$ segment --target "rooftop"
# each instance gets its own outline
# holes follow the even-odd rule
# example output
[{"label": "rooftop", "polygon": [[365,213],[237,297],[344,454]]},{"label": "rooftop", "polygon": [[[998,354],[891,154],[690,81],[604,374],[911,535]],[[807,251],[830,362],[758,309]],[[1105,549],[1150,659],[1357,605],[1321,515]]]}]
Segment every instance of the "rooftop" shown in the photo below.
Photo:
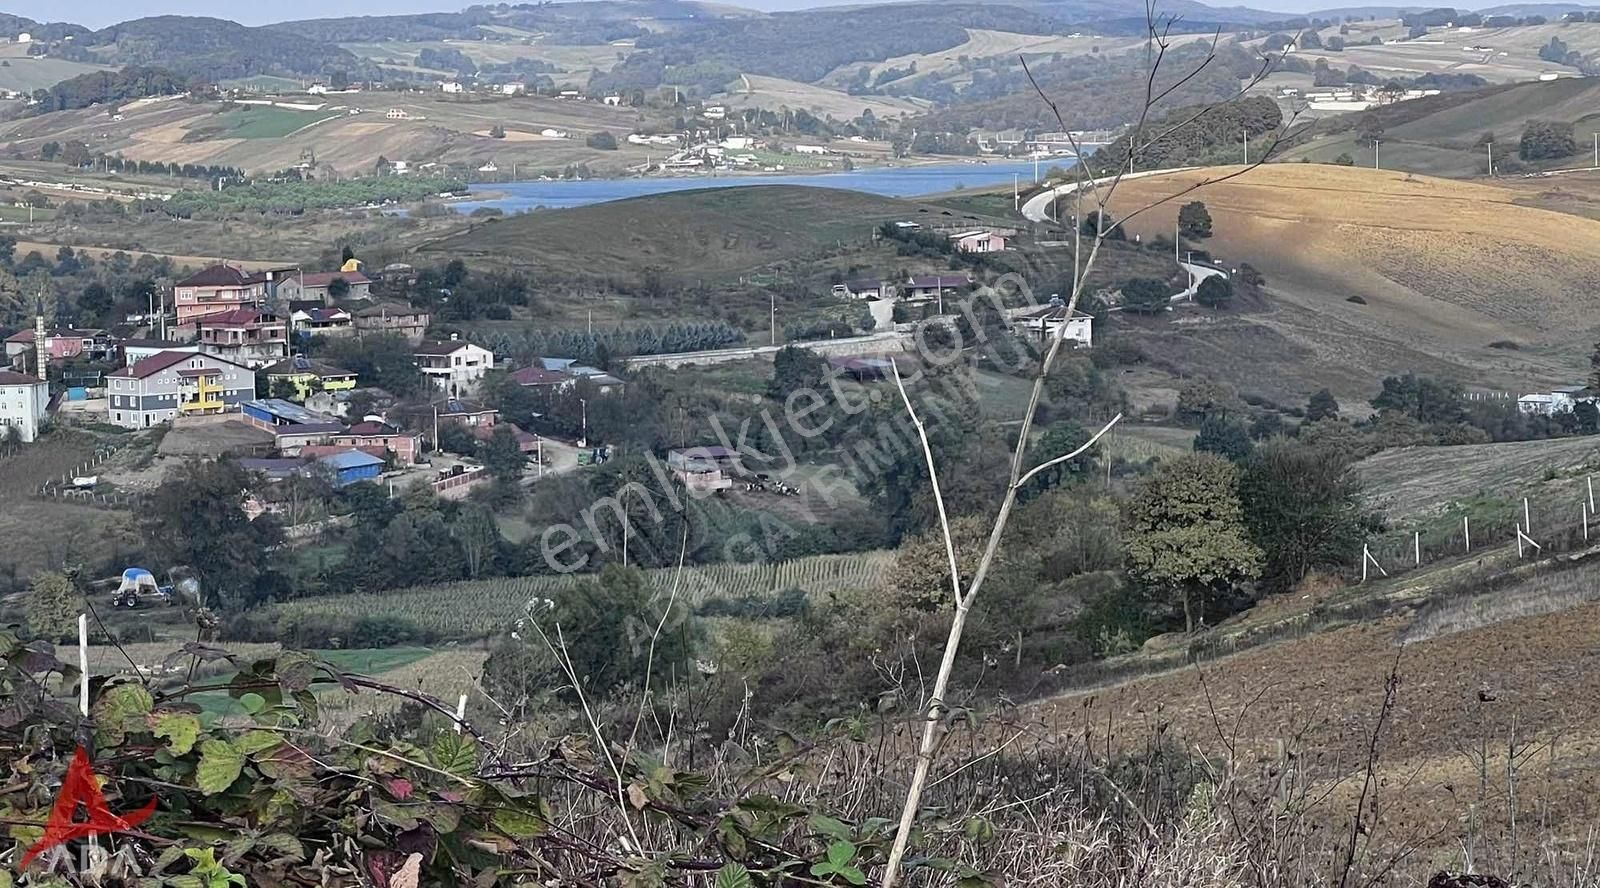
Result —
[{"label": "rooftop", "polygon": [[413,347],[413,354],[417,355],[440,356],[449,355],[472,344],[465,340],[452,340],[450,341],[424,341]]},{"label": "rooftop", "polygon": [[262,372],[269,376],[287,376],[311,373],[321,377],[344,376],[355,376],[355,373],[325,362],[297,355],[280,361],[263,368]]},{"label": "rooftop", "polygon": [[915,288],[944,287],[964,287],[970,284],[970,279],[965,275],[921,275],[910,278],[910,285]]},{"label": "rooftop", "polygon": [[8,370],[0,370],[0,385],[9,386],[32,385],[45,385],[46,381],[30,375]]},{"label": "rooftop", "polygon": [[[268,398],[248,401],[243,403],[242,407],[247,410],[254,410],[286,421],[292,424],[303,425],[322,424],[336,422],[335,418],[309,409],[289,401],[281,399]],[[342,429],[342,424],[338,425]]]},{"label": "rooftop", "polygon": [[206,315],[196,320],[201,327],[237,326],[245,326],[262,323],[274,323],[280,320],[276,315],[258,310],[241,308],[219,313]]},{"label": "rooftop", "polygon": [[387,423],[374,421],[365,421],[351,425],[347,434],[359,436],[378,436],[399,435],[403,433],[400,429]]},{"label": "rooftop", "polygon": [[359,271],[335,271],[331,272],[308,273],[303,275],[302,282],[305,287],[326,287],[335,279],[341,278],[351,284],[366,284],[372,281]]},{"label": "rooftop", "polygon": [[557,370],[552,370],[536,366],[530,366],[512,372],[509,377],[519,385],[526,386],[552,385],[570,382],[573,378],[570,374]]},{"label": "rooftop", "polygon": [[265,275],[247,273],[237,267],[220,264],[210,266],[183,280],[176,283],[175,287],[241,287],[266,281]]},{"label": "rooftop", "polygon": [[318,461],[339,470],[384,464],[384,460],[359,450],[352,449],[320,457]]},{"label": "rooftop", "polygon": [[355,317],[366,318],[397,316],[426,316],[428,312],[403,303],[393,302],[383,302],[363,307],[355,312]]},{"label": "rooftop", "polygon": [[[196,353],[188,351],[161,351],[130,366],[121,368],[106,375],[112,377],[144,379],[184,361],[197,357]],[[220,363],[248,372],[248,368],[212,355],[208,355],[203,358],[208,364],[212,362]]]}]

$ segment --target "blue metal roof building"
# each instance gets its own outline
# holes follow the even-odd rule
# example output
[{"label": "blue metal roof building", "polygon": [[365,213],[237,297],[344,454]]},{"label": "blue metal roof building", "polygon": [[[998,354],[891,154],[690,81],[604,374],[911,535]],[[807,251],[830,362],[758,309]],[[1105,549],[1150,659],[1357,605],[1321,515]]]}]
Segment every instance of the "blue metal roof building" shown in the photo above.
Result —
[{"label": "blue metal roof building", "polygon": [[334,485],[341,487],[364,480],[374,480],[380,475],[385,461],[370,454],[357,450],[350,450],[322,457],[319,462],[329,468],[334,474]]}]

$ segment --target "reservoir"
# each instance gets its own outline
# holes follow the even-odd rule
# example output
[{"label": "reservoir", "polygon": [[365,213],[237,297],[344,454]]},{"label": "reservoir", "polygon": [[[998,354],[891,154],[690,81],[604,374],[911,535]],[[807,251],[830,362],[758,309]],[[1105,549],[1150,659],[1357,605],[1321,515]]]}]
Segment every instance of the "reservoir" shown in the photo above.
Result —
[{"label": "reservoir", "polygon": [[[990,188],[1013,183],[1014,178],[1025,190],[1033,181],[1035,166],[1031,160],[982,163],[958,162],[856,170],[837,173],[703,176],[686,177],[534,181],[473,185],[471,191],[493,193],[501,196],[482,200],[467,200],[451,204],[460,212],[468,213],[479,207],[493,207],[511,213],[542,208],[550,210],[691,189],[783,184],[845,189],[891,197],[909,197],[967,189]],[[1071,158],[1042,159],[1037,167],[1041,178],[1049,167],[1069,167],[1073,162]]]}]

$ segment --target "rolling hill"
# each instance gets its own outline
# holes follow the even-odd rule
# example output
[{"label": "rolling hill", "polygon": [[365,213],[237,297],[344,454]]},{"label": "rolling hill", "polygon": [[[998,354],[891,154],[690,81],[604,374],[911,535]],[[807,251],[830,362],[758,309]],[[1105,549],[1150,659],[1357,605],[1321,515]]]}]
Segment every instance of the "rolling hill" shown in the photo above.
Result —
[{"label": "rolling hill", "polygon": [[[1378,150],[1382,167],[1435,175],[1467,177],[1486,174],[1489,155],[1480,138],[1487,132],[1495,135],[1496,172],[1501,173],[1589,165],[1586,137],[1600,120],[1600,81],[1590,78],[1568,78],[1547,82],[1531,82],[1442,95],[1407,101],[1368,112],[1382,124],[1383,134]],[[1340,154],[1349,153],[1359,167],[1373,164],[1372,144],[1359,141],[1356,134],[1362,115],[1348,114],[1318,122],[1294,137],[1296,144],[1282,152],[1281,159],[1330,162]],[[1516,159],[1517,143],[1525,126],[1536,119],[1573,123],[1579,151],[1574,157],[1524,163]]]},{"label": "rolling hill", "polygon": [[[1247,261],[1265,274],[1268,295],[1260,309],[1226,314],[1180,313],[1145,329],[1150,349],[1184,373],[1209,373],[1290,404],[1327,385],[1343,400],[1366,401],[1383,375],[1414,370],[1508,391],[1581,379],[1599,327],[1588,296],[1600,286],[1600,270],[1591,259],[1600,249],[1600,222],[1528,205],[1539,198],[1536,188],[1443,180],[1396,172],[1310,164],[1271,164],[1196,192],[1213,216],[1215,235],[1203,245],[1232,265]],[[1236,168],[1221,167],[1125,181],[1112,208],[1117,215]],[[1146,237],[1172,233],[1178,200],[1135,219],[1129,226]]]},{"label": "rolling hill", "polygon": [[777,185],[691,190],[568,209],[528,214],[481,224],[467,232],[423,246],[421,252],[442,259],[460,256],[470,264],[501,264],[595,278],[635,278],[648,266],[660,267],[664,276],[677,281],[730,279],[781,263],[835,251],[842,244],[866,244],[877,224],[930,212],[925,204],[834,189]]}]

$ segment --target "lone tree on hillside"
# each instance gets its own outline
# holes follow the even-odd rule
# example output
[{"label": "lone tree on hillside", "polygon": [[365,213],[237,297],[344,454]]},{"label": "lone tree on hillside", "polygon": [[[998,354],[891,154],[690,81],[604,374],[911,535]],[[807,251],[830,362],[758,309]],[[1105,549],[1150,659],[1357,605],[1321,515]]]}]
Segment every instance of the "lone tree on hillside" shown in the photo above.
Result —
[{"label": "lone tree on hillside", "polygon": [[1286,441],[1276,441],[1262,446],[1245,462],[1239,485],[1241,505],[1252,539],[1264,552],[1263,578],[1269,592],[1289,591],[1314,570],[1342,566],[1353,561],[1365,541],[1372,521],[1362,505],[1360,484],[1348,461],[1324,448]]},{"label": "lone tree on hillside", "polygon": [[1231,301],[1233,294],[1233,288],[1231,282],[1220,274],[1203,280],[1198,287],[1196,293],[1196,299],[1200,304],[1209,308],[1217,309],[1226,307]]},{"label": "lone tree on hillside", "polygon": [[1570,156],[1576,153],[1577,145],[1574,137],[1572,124],[1555,121],[1543,121],[1535,120],[1528,123],[1523,131],[1518,149],[1519,157],[1524,160],[1556,159]]},{"label": "lone tree on hillside", "polygon": [[1195,453],[1214,453],[1235,462],[1242,460],[1249,456],[1254,446],[1249,431],[1243,423],[1223,413],[1206,417],[1202,422],[1192,446]]},{"label": "lone tree on hillside", "polygon": [[1364,143],[1372,142],[1380,140],[1384,134],[1384,128],[1379,118],[1374,114],[1369,112],[1362,115],[1358,121],[1356,133],[1358,140]]},{"label": "lone tree on hillside", "polygon": [[1169,304],[1169,288],[1164,282],[1153,278],[1134,278],[1126,282],[1121,289],[1124,305],[1127,310],[1145,314],[1153,314],[1164,310]]},{"label": "lone tree on hillside", "polygon": [[489,137],[495,139],[502,139],[506,138],[506,132],[503,125],[496,123],[489,131]]},{"label": "lone tree on hillside", "polygon": [[610,132],[602,130],[590,134],[586,139],[586,143],[589,147],[601,150],[617,150],[618,146],[616,139]]},{"label": "lone tree on hillside", "polygon": [[1308,401],[1305,418],[1307,422],[1314,422],[1326,419],[1337,419],[1340,411],[1340,406],[1329,389],[1323,388],[1311,395]]},{"label": "lone tree on hillside", "polygon": [[1203,617],[1207,600],[1260,574],[1263,552],[1248,538],[1238,493],[1238,471],[1232,463],[1215,454],[1199,453],[1166,462],[1141,484],[1128,508],[1130,522],[1127,543],[1129,574],[1153,591],[1170,596],[1183,610],[1186,632],[1193,632],[1197,608]]},{"label": "lone tree on hillside", "polygon": [[1184,204],[1180,209],[1178,215],[1179,229],[1183,236],[1196,239],[1209,238],[1212,234],[1212,218],[1205,204],[1199,200]]}]

